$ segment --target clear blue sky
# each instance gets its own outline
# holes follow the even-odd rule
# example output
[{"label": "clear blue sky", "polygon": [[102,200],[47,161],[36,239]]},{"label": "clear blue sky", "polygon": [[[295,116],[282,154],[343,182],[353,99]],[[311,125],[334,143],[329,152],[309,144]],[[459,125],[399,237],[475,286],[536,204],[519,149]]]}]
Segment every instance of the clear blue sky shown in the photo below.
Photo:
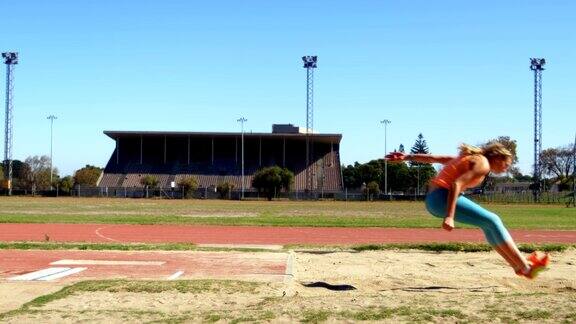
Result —
[{"label": "clear blue sky", "polygon": [[[401,143],[410,149],[419,133],[423,133],[432,153],[455,153],[459,142],[477,144],[498,136],[509,136],[518,141],[520,168],[529,174],[533,160],[533,75],[529,68],[529,57],[544,57],[548,60],[543,76],[543,148],[572,144],[576,127],[576,2],[572,1],[287,1],[74,1],[70,0],[40,1],[1,1],[0,51],[19,51],[21,60],[15,71],[14,158],[22,160],[31,155],[49,155],[49,114],[57,115],[54,127],[54,163],[64,176],[87,164],[105,166],[115,145],[102,130],[191,131],[239,131],[238,117],[247,117],[246,130],[270,132],[272,123],[292,123],[305,127],[306,77],[301,60],[302,55],[319,55],[319,62],[315,74],[315,94],[314,127],[320,133],[342,133],[341,163],[366,162],[384,155],[384,128],[378,121],[389,118],[387,145],[390,151]],[[2,104],[5,96],[5,71],[0,81]]]}]

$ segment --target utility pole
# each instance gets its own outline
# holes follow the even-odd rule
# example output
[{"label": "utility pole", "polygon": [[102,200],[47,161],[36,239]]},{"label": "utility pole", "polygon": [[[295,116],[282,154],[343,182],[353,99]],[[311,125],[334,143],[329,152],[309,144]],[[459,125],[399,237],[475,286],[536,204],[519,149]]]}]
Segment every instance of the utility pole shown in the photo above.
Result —
[{"label": "utility pole", "polygon": [[237,121],[241,123],[241,198],[243,201],[244,197],[245,188],[244,171],[244,123],[247,122],[247,118],[242,117],[237,120]]},{"label": "utility pole", "polygon": [[53,123],[56,118],[57,120],[57,116],[51,115],[46,118],[51,121],[50,122],[50,187],[53,188],[52,186],[53,178]]},{"label": "utility pole", "polygon": [[5,126],[4,167],[4,172],[6,184],[6,187],[8,195],[12,195],[12,167],[13,125],[13,75],[14,65],[18,63],[18,52],[4,52],[2,56],[7,67],[6,88],[6,103]]},{"label": "utility pole", "polygon": [[535,202],[539,202],[542,189],[542,181],[541,177],[542,171],[540,156],[542,151],[542,71],[544,70],[544,66],[546,62],[544,58],[531,58],[531,64],[530,68],[534,73],[534,185],[533,194]]},{"label": "utility pole", "polygon": [[[385,119],[380,122],[383,124],[384,124],[384,128],[385,132],[384,137],[385,151],[385,155],[388,154],[387,147],[387,125],[391,123],[391,121],[386,119]],[[387,171],[387,159],[384,159],[385,165],[385,174],[384,172],[385,178],[385,185],[384,187],[385,195],[388,195],[388,190]]]}]

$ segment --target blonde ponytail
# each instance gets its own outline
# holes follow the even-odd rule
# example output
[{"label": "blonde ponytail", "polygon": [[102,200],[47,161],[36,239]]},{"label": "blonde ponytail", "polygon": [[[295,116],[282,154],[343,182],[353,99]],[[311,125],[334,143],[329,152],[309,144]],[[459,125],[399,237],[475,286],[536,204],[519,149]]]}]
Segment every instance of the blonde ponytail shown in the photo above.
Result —
[{"label": "blonde ponytail", "polygon": [[512,153],[502,144],[498,142],[492,142],[487,144],[486,144],[481,147],[477,147],[472,145],[466,144],[461,144],[459,148],[460,152],[460,155],[464,156],[469,155],[484,155],[487,159],[496,158],[513,158]]},{"label": "blonde ponytail", "polygon": [[495,158],[509,158],[513,159],[513,155],[512,154],[504,145],[499,142],[493,142],[487,144],[482,147],[483,153],[483,155],[487,157],[488,159]]},{"label": "blonde ponytail", "polygon": [[466,144],[461,144],[459,148],[460,152],[460,155],[464,156],[469,155],[484,154],[483,149],[480,148],[472,145]]}]

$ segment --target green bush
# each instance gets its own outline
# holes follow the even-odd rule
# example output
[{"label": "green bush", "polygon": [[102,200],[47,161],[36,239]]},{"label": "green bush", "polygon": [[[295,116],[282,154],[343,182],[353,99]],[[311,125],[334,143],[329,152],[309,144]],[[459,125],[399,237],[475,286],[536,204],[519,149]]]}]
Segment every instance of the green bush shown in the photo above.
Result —
[{"label": "green bush", "polygon": [[155,176],[149,175],[147,175],[142,178],[141,177],[140,183],[147,188],[154,188],[158,186],[159,180]]},{"label": "green bush", "polygon": [[259,193],[264,193],[269,201],[278,193],[283,189],[289,191],[294,180],[294,174],[289,170],[285,168],[281,168],[278,166],[273,166],[264,168],[256,172],[252,181],[252,186],[257,189]]},{"label": "green bush", "polygon": [[73,177],[74,183],[84,186],[96,186],[96,185],[101,173],[103,172],[103,169],[95,166],[90,165],[86,165],[85,167],[80,169],[75,172]]},{"label": "green bush", "polygon": [[68,193],[73,188],[74,184],[74,179],[70,176],[66,176],[58,181],[58,186],[60,191]]},{"label": "green bush", "polygon": [[364,189],[364,194],[367,195],[368,198],[373,199],[374,196],[379,194],[380,192],[380,190],[378,182],[374,181],[372,181],[368,183]]},{"label": "green bush", "polygon": [[198,183],[195,177],[188,177],[182,179],[178,182],[178,186],[183,192],[185,198],[192,198],[193,196],[194,191],[198,188]]},{"label": "green bush", "polygon": [[235,188],[234,184],[233,184],[229,182],[225,182],[223,183],[219,183],[217,186],[217,191],[219,194],[221,199],[230,198],[231,191]]}]

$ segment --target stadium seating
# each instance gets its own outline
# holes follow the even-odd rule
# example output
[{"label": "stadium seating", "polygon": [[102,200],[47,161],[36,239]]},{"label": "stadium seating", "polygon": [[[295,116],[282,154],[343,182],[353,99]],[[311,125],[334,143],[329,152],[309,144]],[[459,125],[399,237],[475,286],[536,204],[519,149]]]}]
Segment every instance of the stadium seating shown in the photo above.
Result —
[{"label": "stadium seating", "polygon": [[[145,140],[144,143],[153,143],[154,147],[146,148],[140,152],[140,141],[132,139],[120,141],[123,154],[118,159],[116,148],[106,167],[98,186],[109,188],[143,188],[142,179],[149,175],[157,177],[159,188],[170,189],[173,182],[177,186],[180,181],[188,177],[195,177],[200,188],[215,188],[218,184],[226,182],[233,184],[236,189],[241,188],[241,178],[242,170],[237,149],[229,142],[226,151],[218,151],[214,152],[206,151],[207,144],[202,144],[202,139],[194,138],[195,144],[200,147],[198,152],[192,150],[191,155],[186,162],[181,157],[187,155],[173,151],[169,156],[174,156],[174,160],[166,161],[166,157],[158,157],[158,152],[163,152],[156,146],[164,141],[154,140]],[[282,152],[282,147],[271,140],[263,144],[264,148],[258,151],[254,141],[247,148],[244,169],[246,190],[253,190],[251,183],[255,172],[260,168],[274,165],[285,166],[294,173],[295,177],[292,190],[303,192],[306,188],[306,173],[305,148],[301,139],[284,145],[285,153]],[[312,181],[313,189],[328,192],[342,192],[342,185],[340,161],[338,146],[325,142],[315,145],[314,158],[309,168],[313,177]],[[181,148],[174,143],[167,147]],[[186,143],[186,141],[179,139],[180,143]],[[220,145],[225,141],[219,140]],[[164,163],[158,162],[164,159]]]}]

